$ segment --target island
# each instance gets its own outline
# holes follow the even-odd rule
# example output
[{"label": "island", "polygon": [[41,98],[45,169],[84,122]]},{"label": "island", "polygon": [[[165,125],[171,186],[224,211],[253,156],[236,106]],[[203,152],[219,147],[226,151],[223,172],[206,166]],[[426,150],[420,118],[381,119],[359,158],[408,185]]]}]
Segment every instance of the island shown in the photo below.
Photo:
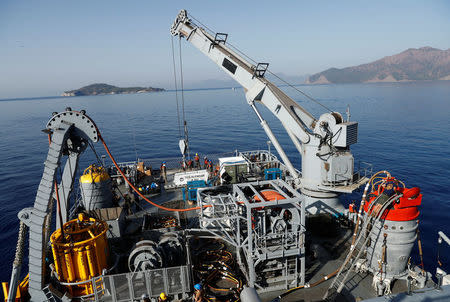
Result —
[{"label": "island", "polygon": [[118,94],[125,94],[140,93],[157,92],[166,91],[162,88],[146,87],[119,87],[107,84],[101,83],[92,84],[75,90],[65,91],[61,96],[82,96],[95,95]]},{"label": "island", "polygon": [[309,76],[305,83],[308,84],[322,84],[361,83],[390,82],[428,81],[443,80],[450,80],[450,49],[442,50],[430,47],[423,47],[417,49],[411,48],[400,53],[377,60],[373,62],[357,66],[342,68],[331,68],[316,74]]}]

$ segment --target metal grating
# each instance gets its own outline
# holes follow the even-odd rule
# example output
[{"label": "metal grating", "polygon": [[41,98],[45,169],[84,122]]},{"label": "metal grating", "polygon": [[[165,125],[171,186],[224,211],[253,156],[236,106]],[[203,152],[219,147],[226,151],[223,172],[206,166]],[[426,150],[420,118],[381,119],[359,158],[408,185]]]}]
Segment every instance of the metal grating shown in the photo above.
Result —
[{"label": "metal grating", "polygon": [[105,290],[100,295],[96,295],[94,301],[111,301],[116,302],[140,300],[143,294],[147,294],[151,297],[158,297],[162,291],[170,295],[186,294],[191,291],[190,272],[192,267],[188,266],[179,266],[177,267],[165,268],[139,272],[102,276],[97,279],[102,279]]},{"label": "metal grating", "polygon": [[349,123],[346,128],[347,128],[347,145],[349,145],[357,143],[358,129],[358,123]]}]

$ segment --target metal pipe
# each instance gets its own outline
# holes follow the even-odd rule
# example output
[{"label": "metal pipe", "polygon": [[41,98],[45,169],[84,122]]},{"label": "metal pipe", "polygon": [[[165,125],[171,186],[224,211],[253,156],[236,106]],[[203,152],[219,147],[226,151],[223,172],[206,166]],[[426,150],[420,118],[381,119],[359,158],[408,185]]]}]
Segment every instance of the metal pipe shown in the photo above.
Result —
[{"label": "metal pipe", "polygon": [[412,291],[412,286],[411,281],[412,283],[412,278],[413,277],[409,276],[407,278],[407,293],[405,294],[410,295],[411,295]]},{"label": "metal pipe", "polygon": [[443,240],[449,245],[450,245],[450,240],[446,235],[446,234],[441,231],[438,232],[439,237]]},{"label": "metal pipe", "polygon": [[292,164],[287,156],[276,138],[267,123],[262,117],[253,102],[250,106],[251,106],[260,121],[260,123],[264,130],[276,149],[282,160],[288,169],[292,176],[296,179],[299,177]]},{"label": "metal pipe", "polygon": [[436,289],[438,290],[442,290],[442,287],[441,289],[443,282],[443,275],[439,273],[437,273],[436,276],[437,280]]},{"label": "metal pipe", "polygon": [[[302,148],[301,144],[298,139],[293,133],[291,130],[287,130],[287,132],[289,136],[294,144],[296,148],[300,154],[301,156],[302,154]],[[285,129],[290,129],[288,128],[284,126]]]},{"label": "metal pipe", "polygon": [[379,282],[377,285],[377,294],[378,296],[382,296],[384,295],[386,286],[384,282],[380,281]]},{"label": "metal pipe", "polygon": [[243,289],[240,294],[240,300],[243,302],[261,302],[261,300],[256,291],[254,287],[248,287],[244,285]]},{"label": "metal pipe", "polygon": [[249,277],[248,284],[251,288],[255,286],[256,278],[254,269],[253,256],[253,234],[251,222],[251,209],[248,207],[246,207],[247,215],[247,233],[248,243],[247,241],[248,248],[247,263],[249,271]]},{"label": "metal pipe", "polygon": [[[418,226],[416,230],[417,234],[417,241],[419,250],[419,254],[421,263],[422,271],[422,275],[425,275],[425,272],[423,258],[423,253],[421,240],[420,235],[419,227]],[[417,225],[419,224],[419,220],[417,220]]]}]

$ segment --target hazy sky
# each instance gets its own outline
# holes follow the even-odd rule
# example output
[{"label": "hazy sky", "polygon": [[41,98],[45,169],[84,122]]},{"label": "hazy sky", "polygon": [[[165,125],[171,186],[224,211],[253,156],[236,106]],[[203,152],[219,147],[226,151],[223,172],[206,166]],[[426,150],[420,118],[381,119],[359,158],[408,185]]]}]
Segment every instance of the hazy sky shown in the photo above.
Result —
[{"label": "hazy sky", "polygon": [[[430,46],[442,49],[450,48],[450,1],[219,1],[81,1],[38,1],[0,0],[0,98],[13,97],[58,95],[65,90],[75,89],[88,84],[102,82],[122,86],[140,85],[169,88],[173,86],[170,27],[179,10],[183,8],[214,30],[228,33],[230,41],[258,61],[270,62],[272,71],[292,75],[311,74],[332,67],[343,67],[365,63],[412,48]],[[227,78],[222,71],[190,45],[183,40],[182,47],[185,82],[187,86],[209,79]]]}]

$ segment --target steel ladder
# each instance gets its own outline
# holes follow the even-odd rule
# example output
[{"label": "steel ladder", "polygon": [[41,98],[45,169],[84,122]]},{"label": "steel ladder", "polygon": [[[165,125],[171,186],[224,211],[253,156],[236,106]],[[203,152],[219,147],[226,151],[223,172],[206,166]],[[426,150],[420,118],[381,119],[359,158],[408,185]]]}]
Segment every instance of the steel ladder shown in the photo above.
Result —
[{"label": "steel ladder", "polygon": [[350,248],[350,250],[345,260],[341,266],[336,276],[333,280],[330,286],[323,297],[323,301],[327,299],[333,294],[339,294],[344,288],[351,272],[361,258],[363,258],[368,243],[371,237],[371,233],[375,231],[379,231],[379,229],[373,229],[373,226],[376,226],[378,221],[385,220],[381,218],[384,212],[391,203],[401,197],[401,195],[394,195],[385,201],[377,212],[373,215],[372,211],[373,207],[376,203],[376,199],[372,201],[367,211],[364,215],[363,225],[359,230],[358,236],[354,243]]}]

